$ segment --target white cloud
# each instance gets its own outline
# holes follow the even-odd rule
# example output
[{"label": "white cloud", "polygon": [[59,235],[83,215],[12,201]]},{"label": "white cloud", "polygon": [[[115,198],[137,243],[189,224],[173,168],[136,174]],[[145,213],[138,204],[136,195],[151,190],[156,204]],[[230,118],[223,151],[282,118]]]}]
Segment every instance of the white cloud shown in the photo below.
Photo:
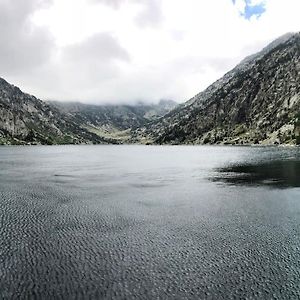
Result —
[{"label": "white cloud", "polygon": [[266,0],[249,0],[249,4],[250,6],[254,6],[261,5],[266,3]]},{"label": "white cloud", "polygon": [[1,37],[0,48],[0,70],[6,74],[13,74],[26,72],[27,68],[35,68],[48,61],[49,56],[50,57],[53,50],[53,40],[51,35],[47,28],[35,27],[30,21],[30,17],[33,10],[44,6],[49,1],[33,0],[28,0],[17,3],[16,1],[0,0],[0,33]]},{"label": "white cloud", "polygon": [[246,3],[245,0],[236,0],[235,2],[235,6],[236,8],[241,14],[244,13],[246,7]]},{"label": "white cloud", "polygon": [[[26,61],[20,53],[15,54],[17,63],[14,68],[8,71],[0,57],[1,75],[26,90],[44,99],[79,100],[87,102],[105,103],[128,102],[140,100],[157,101],[162,98],[170,98],[180,101],[187,100],[227,72],[246,56],[259,50],[270,41],[287,32],[300,30],[300,19],[298,15],[300,8],[300,0],[265,0],[266,12],[259,18],[252,17],[248,21],[240,14],[245,8],[245,0],[236,0],[235,6],[231,0],[213,0],[207,1],[186,0],[53,0],[53,5],[42,8],[36,4],[29,7],[26,16],[25,36],[29,36],[34,32],[39,45],[33,42],[29,51],[34,59]],[[5,24],[0,22],[3,31],[20,18],[9,11],[4,11],[7,16]],[[2,38],[1,49],[8,49]],[[17,40],[10,47],[17,50]],[[41,29],[45,34],[46,40],[41,39]],[[252,5],[263,1],[251,0]],[[18,70],[18,65],[27,72]],[[0,4],[4,2],[9,0],[0,0]]]}]

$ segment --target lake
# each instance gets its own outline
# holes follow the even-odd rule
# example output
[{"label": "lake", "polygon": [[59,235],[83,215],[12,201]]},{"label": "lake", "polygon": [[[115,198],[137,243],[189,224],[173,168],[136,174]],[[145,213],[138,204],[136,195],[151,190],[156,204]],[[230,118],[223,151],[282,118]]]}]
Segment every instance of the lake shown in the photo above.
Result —
[{"label": "lake", "polygon": [[0,147],[0,299],[211,299],[261,298],[268,299],[295,299],[300,297],[300,148],[257,147],[185,146],[23,146],[17,147]]}]

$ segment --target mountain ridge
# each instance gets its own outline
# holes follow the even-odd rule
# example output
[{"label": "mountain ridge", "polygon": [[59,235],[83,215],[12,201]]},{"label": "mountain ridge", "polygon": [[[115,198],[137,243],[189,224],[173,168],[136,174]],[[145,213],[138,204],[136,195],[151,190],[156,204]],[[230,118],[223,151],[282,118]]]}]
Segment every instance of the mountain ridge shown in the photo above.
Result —
[{"label": "mountain ridge", "polygon": [[68,115],[84,128],[102,137],[114,139],[116,142],[121,143],[127,142],[130,137],[130,131],[141,127],[150,122],[155,120],[164,115],[176,106],[177,106],[177,102],[170,100],[161,100],[156,104],[149,104],[141,102],[134,104],[105,105],[85,104],[78,102],[68,102],[48,101],[47,103],[51,106],[57,108],[60,112]]},{"label": "mountain ridge", "polygon": [[82,128],[73,120],[62,114],[56,109],[50,106],[45,102],[33,96],[23,92],[17,87],[0,78],[0,144],[71,144],[94,143],[110,143],[114,141],[104,139]]},{"label": "mountain ridge", "polygon": [[274,41],[258,53],[246,58],[238,65],[203,91],[196,95],[176,109],[172,111],[163,118],[139,130],[133,134],[133,140],[144,143],[165,144],[219,144],[279,144],[283,143],[294,144],[298,142],[299,129],[298,125],[300,98],[299,84],[300,80],[300,32],[286,35]]}]

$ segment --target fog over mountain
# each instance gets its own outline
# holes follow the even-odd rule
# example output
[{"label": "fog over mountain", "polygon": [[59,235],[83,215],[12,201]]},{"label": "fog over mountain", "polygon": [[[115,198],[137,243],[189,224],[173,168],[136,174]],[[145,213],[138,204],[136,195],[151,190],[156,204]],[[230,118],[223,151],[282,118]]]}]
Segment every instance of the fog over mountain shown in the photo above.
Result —
[{"label": "fog over mountain", "polygon": [[150,104],[138,103],[135,105],[90,105],[73,102],[68,103],[62,102],[45,102],[31,95],[24,93],[17,87],[0,78],[0,144],[45,144],[49,145],[54,144],[96,144],[121,143],[129,141],[131,136],[130,131],[142,127],[147,123],[155,120],[163,116],[176,106],[176,102],[169,100],[162,100],[157,104]]}]

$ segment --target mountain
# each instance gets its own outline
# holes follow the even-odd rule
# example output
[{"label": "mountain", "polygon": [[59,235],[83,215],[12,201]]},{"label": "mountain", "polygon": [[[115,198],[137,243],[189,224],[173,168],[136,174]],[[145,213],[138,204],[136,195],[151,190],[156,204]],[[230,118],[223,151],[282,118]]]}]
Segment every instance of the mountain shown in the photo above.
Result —
[{"label": "mountain", "polygon": [[226,74],[220,79],[185,103],[179,106],[162,118],[143,127],[133,133],[132,142],[167,144],[289,144],[300,143],[300,33],[291,33],[283,36],[273,42],[260,52],[245,59],[231,71]]},{"label": "mountain", "polygon": [[136,105],[111,105],[99,106],[76,103],[44,102],[24,92],[0,78],[0,144],[41,144],[124,143],[183,144],[300,144],[300,33],[289,33],[276,40],[259,52],[246,58],[236,67],[206,89],[185,103],[177,106],[173,101],[162,101],[156,105],[148,105],[140,103]]},{"label": "mountain", "polygon": [[122,143],[128,140],[130,129],[135,129],[144,125],[151,120],[155,120],[162,116],[176,106],[175,102],[166,100],[162,100],[157,104],[144,104],[140,103],[136,105],[109,105],[105,106],[87,105],[79,103],[45,102],[23,92],[17,87],[0,78],[0,144],[59,144]]},{"label": "mountain", "polygon": [[8,83],[4,79],[0,78],[0,144],[70,144],[93,143],[109,143],[114,141],[102,138],[95,134],[83,128],[71,118],[63,114],[58,110],[44,102],[31,95],[24,93],[17,87]]},{"label": "mountain", "polygon": [[156,120],[171,111],[177,104],[177,103],[171,100],[162,100],[157,104],[152,104],[138,103],[134,105],[96,105],[84,104],[76,102],[67,102],[49,101],[48,104],[62,113],[67,115],[75,122],[89,131],[94,133],[102,137],[114,139],[119,142],[126,141],[130,138],[130,131],[141,127],[152,121]]}]

